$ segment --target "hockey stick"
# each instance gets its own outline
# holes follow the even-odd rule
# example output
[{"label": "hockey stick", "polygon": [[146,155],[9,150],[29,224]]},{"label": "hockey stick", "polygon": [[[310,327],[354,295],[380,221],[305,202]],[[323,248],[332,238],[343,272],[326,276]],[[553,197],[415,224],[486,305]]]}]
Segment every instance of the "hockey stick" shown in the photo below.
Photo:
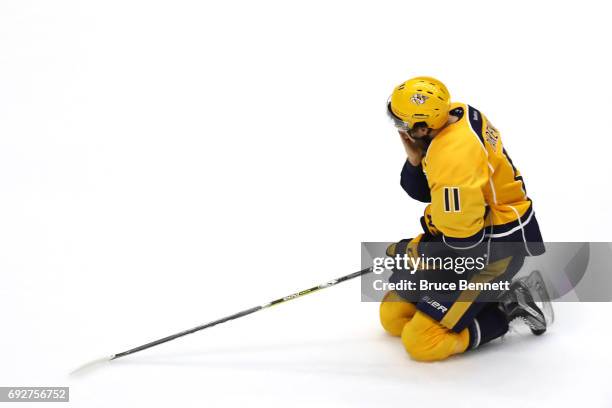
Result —
[{"label": "hockey stick", "polygon": [[322,284],[292,294],[255,307],[250,308],[205,324],[197,326],[192,328],[133,348],[104,358],[98,359],[83,365],[72,372],[73,374],[83,369],[99,363],[114,360],[182,337],[214,326],[223,323],[252,314],[259,311],[303,296],[335,285],[372,272],[373,268],[369,267],[364,269]]},{"label": "hockey stick", "polygon": [[[265,304],[251,308],[217,320],[177,333],[113,355],[92,361],[79,367],[70,374],[73,374],[100,363],[108,362],[170,341],[225,322],[249,315],[256,312],[297,298],[357,277],[365,275],[372,272],[374,268],[370,267],[365,269],[299,292],[277,299]],[[588,246],[587,244],[586,261],[584,259],[572,268],[573,273],[582,276],[586,270],[588,263]]]}]

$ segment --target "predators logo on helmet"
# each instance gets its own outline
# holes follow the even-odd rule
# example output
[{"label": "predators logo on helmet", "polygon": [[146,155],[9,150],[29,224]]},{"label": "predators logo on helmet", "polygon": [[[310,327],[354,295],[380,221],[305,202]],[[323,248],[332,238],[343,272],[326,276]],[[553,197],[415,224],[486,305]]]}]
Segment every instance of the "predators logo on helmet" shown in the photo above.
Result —
[{"label": "predators logo on helmet", "polygon": [[425,103],[428,98],[427,96],[417,93],[412,95],[411,100],[415,105],[421,105]]}]

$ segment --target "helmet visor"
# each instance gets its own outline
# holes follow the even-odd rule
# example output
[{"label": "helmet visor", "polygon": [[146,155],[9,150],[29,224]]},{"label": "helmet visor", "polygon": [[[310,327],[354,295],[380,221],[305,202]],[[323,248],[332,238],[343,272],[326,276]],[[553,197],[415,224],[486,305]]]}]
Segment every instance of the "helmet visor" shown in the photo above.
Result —
[{"label": "helmet visor", "polygon": [[387,103],[387,116],[390,118],[394,125],[398,130],[407,131],[411,130],[412,126],[410,123],[404,121],[400,118],[394,114],[391,108],[391,102],[390,97]]}]

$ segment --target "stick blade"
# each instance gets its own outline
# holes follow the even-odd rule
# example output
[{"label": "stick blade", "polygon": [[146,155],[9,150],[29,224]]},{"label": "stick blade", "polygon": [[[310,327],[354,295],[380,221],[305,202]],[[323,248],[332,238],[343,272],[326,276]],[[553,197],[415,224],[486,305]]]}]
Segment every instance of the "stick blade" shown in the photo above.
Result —
[{"label": "stick blade", "polygon": [[90,361],[78,367],[69,373],[70,376],[75,376],[82,375],[88,372],[92,371],[103,364],[111,361],[116,355],[110,355]]}]

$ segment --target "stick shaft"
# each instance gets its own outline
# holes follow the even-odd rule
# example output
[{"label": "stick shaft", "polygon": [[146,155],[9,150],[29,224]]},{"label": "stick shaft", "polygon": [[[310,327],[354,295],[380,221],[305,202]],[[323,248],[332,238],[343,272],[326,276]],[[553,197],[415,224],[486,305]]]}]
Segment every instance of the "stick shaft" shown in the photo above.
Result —
[{"label": "stick shaft", "polygon": [[325,283],[292,294],[272,301],[268,303],[250,308],[205,324],[183,331],[174,334],[119,353],[112,355],[111,360],[126,356],[176,339],[226,322],[252,314],[259,311],[306,295],[321,290],[366,274],[372,272],[372,268],[371,267],[355,272]]}]

